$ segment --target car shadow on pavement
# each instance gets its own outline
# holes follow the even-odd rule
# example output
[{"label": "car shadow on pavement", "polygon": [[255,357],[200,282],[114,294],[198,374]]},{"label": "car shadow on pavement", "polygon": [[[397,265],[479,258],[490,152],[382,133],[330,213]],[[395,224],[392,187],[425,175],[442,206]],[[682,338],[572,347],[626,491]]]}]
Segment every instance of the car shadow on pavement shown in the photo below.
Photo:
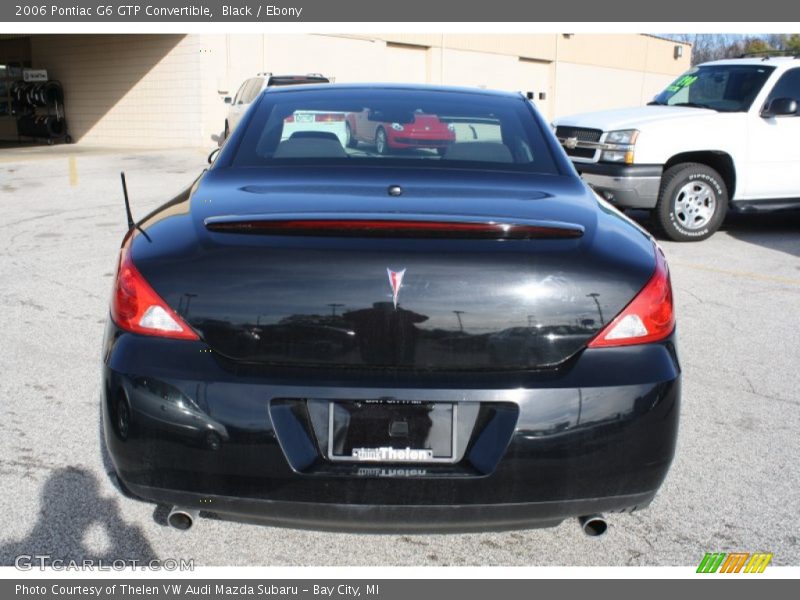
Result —
[{"label": "car shadow on pavement", "polygon": [[[17,557],[31,557],[19,559],[36,567],[40,564],[52,565],[54,561],[62,561],[61,566],[65,567],[75,560],[80,566],[85,560],[100,561],[105,565],[121,560],[129,561],[135,560],[140,564],[156,559],[156,555],[139,527],[126,524],[120,512],[117,499],[100,496],[98,482],[94,474],[85,469],[76,467],[65,467],[57,470],[47,479],[41,493],[38,520],[28,535],[22,540],[7,542],[0,545],[0,565],[14,565]],[[101,527],[105,536],[96,530]]]},{"label": "car shadow on pavement", "polygon": [[[751,213],[729,212],[719,230],[742,242],[759,245],[766,248],[796,256],[800,256],[800,210],[769,213]],[[665,239],[658,232],[651,219],[648,211],[640,210],[626,210],[624,214],[655,235],[659,240]]]},{"label": "car shadow on pavement", "polygon": [[783,211],[772,213],[729,213],[721,228],[734,238],[744,242],[759,245],[763,247],[800,257],[800,211]]}]

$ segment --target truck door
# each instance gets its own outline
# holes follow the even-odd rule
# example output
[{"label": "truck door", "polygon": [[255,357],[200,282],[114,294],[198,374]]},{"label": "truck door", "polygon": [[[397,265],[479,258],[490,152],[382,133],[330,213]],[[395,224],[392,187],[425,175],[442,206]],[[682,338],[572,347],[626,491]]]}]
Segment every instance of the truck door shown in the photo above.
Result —
[{"label": "truck door", "polygon": [[[751,198],[776,199],[785,198],[800,198],[800,112],[790,116],[761,118],[760,114],[753,114],[748,127],[748,171],[746,197]],[[794,98],[800,106],[800,67],[787,70],[774,86],[767,99],[765,105],[775,98]]]}]

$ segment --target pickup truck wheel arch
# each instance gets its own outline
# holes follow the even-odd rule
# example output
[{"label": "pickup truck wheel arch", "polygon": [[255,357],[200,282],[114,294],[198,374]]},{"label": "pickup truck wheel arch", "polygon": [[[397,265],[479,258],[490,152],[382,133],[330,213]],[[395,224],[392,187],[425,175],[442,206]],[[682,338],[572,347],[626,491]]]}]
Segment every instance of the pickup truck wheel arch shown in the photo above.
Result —
[{"label": "pickup truck wheel arch", "polygon": [[664,165],[664,172],[677,165],[689,163],[697,163],[705,165],[715,170],[723,178],[728,194],[729,201],[734,198],[736,191],[736,171],[733,158],[725,152],[720,150],[704,150],[702,151],[696,151],[680,153],[669,158]]},{"label": "pickup truck wheel arch", "polygon": [[699,241],[708,238],[717,230],[724,220],[729,200],[728,189],[723,177],[714,169],[704,164],[690,162],[677,164],[667,169],[662,177],[658,201],[653,213],[658,226],[664,236],[674,241]]}]

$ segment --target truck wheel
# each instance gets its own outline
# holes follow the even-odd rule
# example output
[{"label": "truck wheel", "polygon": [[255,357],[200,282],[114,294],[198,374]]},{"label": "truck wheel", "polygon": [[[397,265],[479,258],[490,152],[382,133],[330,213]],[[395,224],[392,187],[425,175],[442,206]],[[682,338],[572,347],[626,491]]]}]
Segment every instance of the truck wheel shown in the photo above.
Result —
[{"label": "truck wheel", "polygon": [[654,213],[658,226],[666,237],[675,241],[701,241],[711,236],[720,226],[724,220],[728,204],[728,193],[726,184],[717,171],[701,163],[682,163],[669,168],[663,175],[657,204]]},{"label": "truck wheel", "polygon": [[345,137],[346,141],[346,147],[352,148],[356,148],[358,146],[358,142],[355,138],[353,134],[352,128],[349,122],[346,125],[346,133]]}]

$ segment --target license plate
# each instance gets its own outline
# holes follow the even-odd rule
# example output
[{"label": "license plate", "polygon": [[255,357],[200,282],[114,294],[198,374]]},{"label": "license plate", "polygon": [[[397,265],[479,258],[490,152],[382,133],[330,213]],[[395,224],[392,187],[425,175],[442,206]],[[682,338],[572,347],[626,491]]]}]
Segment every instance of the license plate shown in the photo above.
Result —
[{"label": "license plate", "polygon": [[455,462],[456,444],[457,403],[409,402],[393,401],[333,401],[329,403],[328,454],[329,460],[365,463],[450,463]]},{"label": "license plate", "polygon": [[377,448],[352,448],[351,457],[355,460],[361,462],[428,462],[434,460],[434,454],[432,450],[428,449],[416,449],[408,447],[404,448],[396,448],[388,446]]},{"label": "license plate", "polygon": [[315,118],[313,114],[297,113],[295,116],[295,122],[302,123],[307,123],[314,122]]}]

